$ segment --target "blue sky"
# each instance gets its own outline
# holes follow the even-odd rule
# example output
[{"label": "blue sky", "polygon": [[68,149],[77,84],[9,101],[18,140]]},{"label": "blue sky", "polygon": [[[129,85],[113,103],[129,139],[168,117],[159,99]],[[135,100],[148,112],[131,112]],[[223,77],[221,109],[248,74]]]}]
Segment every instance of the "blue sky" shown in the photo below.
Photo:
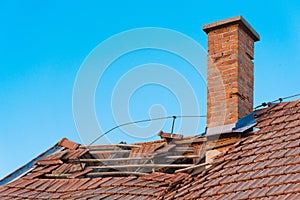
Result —
[{"label": "blue sky", "polygon": [[[257,42],[255,48],[255,105],[282,97],[300,93],[299,65],[300,61],[300,1],[242,1],[206,1],[202,3],[198,1],[105,1],[12,1],[0,1],[0,138],[0,178],[16,169],[54,144],[64,137],[80,143],[73,119],[72,110],[72,95],[74,82],[78,71],[86,56],[101,42],[113,35],[133,28],[150,27],[160,27],[172,29],[187,35],[207,49],[207,37],[200,27],[204,24],[238,15],[242,15],[255,29],[261,35],[261,41]],[[168,115],[178,114],[176,98],[160,87],[149,86],[143,90],[146,96],[136,93],[130,102],[130,107],[134,120],[148,118],[148,109],[153,103],[168,104],[167,111]],[[122,58],[116,62],[115,67],[118,63],[126,66],[128,70],[136,64],[153,61],[153,57],[162,59],[166,63],[178,68],[191,82],[192,86],[201,98],[205,97],[201,78],[195,76],[192,70],[179,69],[187,64],[171,55],[167,56],[156,51],[135,52],[122,62]],[[111,72],[108,71],[97,91],[96,100],[97,115],[105,130],[115,126],[111,119],[109,106],[111,90],[109,79],[116,79],[114,75],[119,71],[112,66]],[[200,109],[203,113],[205,102],[201,101]],[[123,138],[116,138],[117,142]],[[154,95],[158,93],[163,95]]]}]

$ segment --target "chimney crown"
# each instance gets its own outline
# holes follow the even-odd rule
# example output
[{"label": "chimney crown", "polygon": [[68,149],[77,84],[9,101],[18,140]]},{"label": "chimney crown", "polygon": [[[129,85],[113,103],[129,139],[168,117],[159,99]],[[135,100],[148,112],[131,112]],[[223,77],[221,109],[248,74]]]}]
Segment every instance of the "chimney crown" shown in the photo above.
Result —
[{"label": "chimney crown", "polygon": [[223,20],[222,20],[215,22],[209,24],[203,25],[202,29],[207,33],[208,33],[211,31],[235,24],[238,24],[243,27],[248,34],[253,38],[254,42],[258,41],[260,40],[260,36],[242,16],[237,16],[235,17],[230,18]]}]

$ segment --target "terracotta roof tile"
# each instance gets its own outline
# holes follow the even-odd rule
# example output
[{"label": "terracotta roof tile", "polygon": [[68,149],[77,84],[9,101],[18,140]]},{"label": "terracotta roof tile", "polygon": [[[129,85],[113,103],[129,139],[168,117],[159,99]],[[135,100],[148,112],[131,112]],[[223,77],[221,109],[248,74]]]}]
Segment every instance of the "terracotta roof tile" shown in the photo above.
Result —
[{"label": "terracotta roof tile", "polygon": [[146,186],[153,187],[157,188],[167,186],[170,184],[166,182],[158,182],[152,181],[147,184],[148,181],[143,181],[143,185],[140,186]]},{"label": "terracotta roof tile", "polygon": [[55,180],[47,179],[42,179],[38,180],[41,182],[41,185],[37,186],[35,189],[35,190],[40,191],[41,191],[41,192],[46,190]]},{"label": "terracotta roof tile", "polygon": [[285,115],[287,116],[285,120],[283,121],[288,122],[296,120],[299,120],[300,118],[300,113],[296,113],[291,115]]},{"label": "terracotta roof tile", "polygon": [[56,181],[55,184],[50,185],[50,187],[48,187],[46,191],[51,192],[55,192],[60,188],[65,186],[63,185],[66,185],[68,183],[67,180],[62,179],[58,179],[57,183]]},{"label": "terracotta roof tile", "polygon": [[55,159],[53,160],[40,160],[35,163],[38,165],[59,165],[64,163],[59,159]]},{"label": "terracotta roof tile", "polygon": [[36,179],[35,182],[34,182],[31,184],[25,187],[28,189],[29,189],[33,190],[42,185],[45,183],[45,180],[41,179],[42,180]]},{"label": "terracotta roof tile", "polygon": [[21,196],[22,193],[26,193],[31,191],[30,190],[24,189],[18,189],[16,190],[12,193],[8,195],[12,197],[17,197],[21,198],[20,194]]},{"label": "terracotta roof tile", "polygon": [[93,178],[86,182],[77,189],[79,190],[94,189],[98,187],[101,183],[102,178]]},{"label": "terracotta roof tile", "polygon": [[264,120],[260,122],[257,126],[257,128],[265,127],[270,125],[274,123],[271,123],[275,120],[273,118],[269,118],[269,119]]},{"label": "terracotta roof tile", "polygon": [[[24,199],[28,198],[31,199],[37,198],[35,197],[39,194],[34,191],[31,191],[29,190],[25,192],[23,189],[23,192],[17,195],[17,197]],[[16,194],[15,192],[14,194]]]},{"label": "terracotta roof tile", "polygon": [[6,196],[12,194],[20,189],[18,188],[8,188],[8,189],[3,191],[2,193],[1,191],[1,196]]},{"label": "terracotta roof tile", "polygon": [[249,198],[257,198],[264,197],[268,191],[266,188],[257,188],[251,191],[253,191],[253,192],[249,194]]},{"label": "terracotta roof tile", "polygon": [[58,144],[58,146],[60,146],[70,149],[77,149],[79,146],[80,145],[76,143],[68,140],[69,139],[63,138]]},{"label": "terracotta roof tile", "polygon": [[75,178],[86,174],[94,170],[92,168],[88,168],[86,169],[85,169],[81,171],[73,173],[72,174],[67,176],[67,178]]},{"label": "terracotta roof tile", "polygon": [[101,199],[101,200],[106,198],[107,197],[111,196],[108,194],[97,194],[88,199],[93,199],[97,200]]},{"label": "terracotta roof tile", "polygon": [[198,199],[205,191],[205,189],[201,189],[203,190],[198,190],[194,192],[190,193],[185,197],[188,199]]},{"label": "terracotta roof tile", "polygon": [[1,195],[3,191],[4,193],[4,191],[9,189],[9,187],[0,187],[0,191]]},{"label": "terracotta roof tile", "polygon": [[287,130],[288,131],[284,134],[286,135],[298,133],[300,133],[300,125],[299,127],[295,127]]},{"label": "terracotta roof tile", "polygon": [[[39,193],[36,197],[36,199],[49,199],[54,198],[54,193],[50,193],[42,192],[44,193]],[[59,197],[60,197],[59,193],[58,196]]]},{"label": "terracotta roof tile", "polygon": [[80,149],[76,150],[71,150],[67,151],[67,152],[62,158],[62,159],[69,160],[74,160],[78,159],[86,153],[88,152],[88,149]]},{"label": "terracotta roof tile", "polygon": [[87,178],[83,178],[81,179],[75,179],[72,181],[70,181],[69,185],[66,185],[65,188],[66,191],[75,191],[91,179]]},{"label": "terracotta roof tile", "polygon": [[101,184],[101,188],[103,186],[107,186],[105,187],[110,186],[114,185],[114,183],[118,182],[121,178],[122,180],[122,177],[114,177],[107,179],[107,180],[102,182]]}]

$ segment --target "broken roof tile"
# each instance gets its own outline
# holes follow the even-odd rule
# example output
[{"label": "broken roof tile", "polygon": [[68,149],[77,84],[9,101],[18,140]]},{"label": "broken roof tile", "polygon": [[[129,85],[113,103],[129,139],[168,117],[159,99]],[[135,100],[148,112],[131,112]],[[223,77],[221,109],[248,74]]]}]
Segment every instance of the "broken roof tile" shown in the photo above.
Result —
[{"label": "broken roof tile", "polygon": [[66,138],[64,138],[56,145],[61,146],[69,149],[73,149],[74,150],[78,148],[79,146],[80,145],[76,143],[71,141]]},{"label": "broken roof tile", "polygon": [[184,136],[180,134],[175,134],[167,133],[160,131],[158,134],[158,136],[162,137],[160,138],[169,139],[182,139]]},{"label": "broken roof tile", "polygon": [[40,160],[35,163],[38,165],[59,165],[64,163],[59,159],[55,159],[53,160]]},{"label": "broken roof tile", "polygon": [[80,149],[76,150],[71,150],[67,151],[67,152],[62,158],[62,159],[67,160],[74,160],[78,159],[86,153],[88,152],[88,149]]},{"label": "broken roof tile", "polygon": [[86,174],[94,170],[92,168],[88,168],[86,169],[85,169],[81,171],[73,173],[67,176],[67,178],[75,178]]}]

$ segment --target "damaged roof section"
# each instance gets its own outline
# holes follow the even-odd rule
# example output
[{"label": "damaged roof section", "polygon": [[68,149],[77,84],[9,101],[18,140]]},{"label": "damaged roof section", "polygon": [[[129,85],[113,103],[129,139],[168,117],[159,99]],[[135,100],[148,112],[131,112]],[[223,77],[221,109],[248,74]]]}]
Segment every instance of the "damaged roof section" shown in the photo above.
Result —
[{"label": "damaged roof section", "polygon": [[205,138],[197,139],[195,144],[190,145],[191,137],[187,140],[181,139],[175,139],[168,142],[164,139],[152,142],[132,144],[126,144],[82,146],[66,139],[64,139],[54,146],[62,150],[36,160],[31,170],[27,172],[24,176],[4,185],[0,189],[1,199],[8,199],[16,198],[24,199],[28,199],[81,198],[89,197],[104,198],[125,198],[156,199],[161,197],[177,184],[185,179],[189,175],[185,173],[174,173],[175,170],[184,168],[198,163],[202,156],[201,149]]},{"label": "damaged roof section", "polygon": [[[62,198],[66,199],[77,198],[107,198],[111,199],[120,198],[125,198],[156,199],[162,196],[171,188],[186,178],[189,174],[181,173],[163,173],[168,171],[192,165],[194,160],[198,159],[196,148],[188,148],[186,154],[183,150],[186,144],[185,143],[177,145],[175,140],[169,143],[164,140],[152,142],[133,144],[118,144],[83,146],[63,138],[55,147],[63,149],[61,150],[36,160],[32,169],[21,177],[4,185],[0,189],[1,199],[49,199]],[[171,162],[163,161],[162,156],[166,159],[177,160],[177,164]]]},{"label": "damaged roof section", "polygon": [[58,144],[53,147],[60,150],[44,157],[40,157],[35,162],[31,170],[26,173],[25,178],[87,178],[110,176],[131,176],[129,175],[139,176],[154,172],[172,173],[176,170],[191,166],[199,163],[204,157],[204,151],[203,146],[206,140],[204,137],[200,138],[195,138],[189,137],[185,138],[181,135],[160,132],[162,139],[157,141],[132,144],[113,144],[101,145],[83,146],[63,138]]},{"label": "damaged roof section", "polygon": [[[297,200],[300,169],[299,165],[300,147],[299,143],[300,135],[300,100],[290,102],[271,105],[266,109],[255,111],[255,127],[260,130],[249,133],[250,129],[244,132],[233,132],[211,136],[193,136],[185,137],[181,135],[160,132],[161,140],[131,144],[115,144],[84,146],[64,139],[54,146],[58,151],[53,152],[46,156],[38,157],[30,169],[13,180],[5,178],[1,182],[6,182],[0,189],[1,199],[63,198],[67,199],[82,198],[116,198],[165,199],[184,198],[189,199],[196,198],[247,199],[265,197],[290,197]],[[252,125],[253,120],[247,120],[241,123],[248,127],[247,121]],[[14,173],[9,177],[15,177]]]},{"label": "damaged roof section", "polygon": [[[232,137],[208,139],[206,136],[190,136],[186,137],[182,135],[159,132],[161,140],[131,144],[112,144],[85,146],[75,143],[64,138],[53,147],[56,151],[46,153],[45,156],[39,156],[31,165],[31,169],[26,171],[16,179],[6,177],[1,182],[5,185],[0,188],[1,197],[14,198],[66,198],[77,195],[81,197],[88,196],[95,196],[127,198],[139,196],[156,199],[163,196],[177,184],[181,183],[188,175],[189,173],[201,170],[208,166],[207,161],[208,152],[214,151],[223,152],[239,140],[239,137]],[[16,177],[15,172],[9,177]]]},{"label": "damaged roof section", "polygon": [[[8,198],[67,198],[75,195],[84,196],[89,196],[93,195],[107,197],[105,196],[126,197],[126,198],[140,196],[154,198],[162,197],[178,184],[183,182],[190,174],[200,173],[209,167],[214,166],[219,163],[213,162],[214,157],[226,151],[230,148],[243,137],[243,132],[233,131],[217,135],[208,135],[184,136],[180,134],[173,134],[160,131],[158,134],[161,138],[161,140],[131,144],[107,144],[86,146],[75,143],[64,138],[53,147],[54,151],[47,151],[43,154],[32,161],[30,165],[30,170],[24,171],[22,175],[17,171],[2,180],[3,186],[0,190],[1,195]],[[120,187],[118,191],[111,190],[116,186]],[[96,187],[98,192],[91,193]]]},{"label": "damaged roof section", "polygon": [[[70,141],[64,138],[58,143],[54,147],[60,150],[36,160],[31,170],[27,171],[23,176],[14,180],[5,180],[6,184],[0,188],[1,197],[9,199],[14,198],[28,199],[36,198],[45,199],[52,198],[79,198],[92,197],[123,198],[158,199],[164,196],[177,185],[183,182],[190,174],[204,170],[211,163],[206,163],[208,155],[213,151],[221,152],[226,150],[240,139],[236,137],[219,138],[215,141],[204,136],[184,137],[183,135],[160,132],[158,135],[163,139],[155,141],[131,144],[115,144],[84,146],[78,144]],[[211,154],[215,156],[219,154]]]}]

